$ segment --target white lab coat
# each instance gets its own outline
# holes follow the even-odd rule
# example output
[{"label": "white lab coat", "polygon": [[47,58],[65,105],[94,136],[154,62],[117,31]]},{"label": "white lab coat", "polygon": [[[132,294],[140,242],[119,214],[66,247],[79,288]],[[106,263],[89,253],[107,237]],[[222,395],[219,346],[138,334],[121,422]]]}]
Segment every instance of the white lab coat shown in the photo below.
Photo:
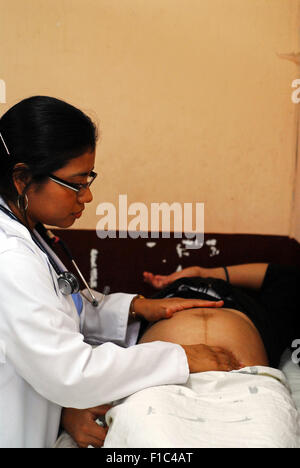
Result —
[{"label": "white lab coat", "polygon": [[[116,400],[150,386],[186,382],[189,374],[186,356],[182,347],[174,344],[159,342],[135,345],[138,332],[138,324],[127,327],[129,305],[134,295],[118,293],[106,296],[98,308],[94,308],[85,299],[83,312],[79,317],[71,296],[63,296],[58,289],[57,276],[47,257],[32,240],[26,228],[0,211],[0,447],[52,447],[57,437],[62,407],[88,408]],[[94,348],[90,343],[99,345]],[[1,197],[0,203],[5,206]]]}]

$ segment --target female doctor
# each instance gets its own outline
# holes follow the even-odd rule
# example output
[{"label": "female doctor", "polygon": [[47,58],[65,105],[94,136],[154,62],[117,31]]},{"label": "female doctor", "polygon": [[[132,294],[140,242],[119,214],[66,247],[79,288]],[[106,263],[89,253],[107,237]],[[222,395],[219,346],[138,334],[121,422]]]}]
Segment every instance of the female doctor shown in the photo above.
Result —
[{"label": "female doctor", "polygon": [[84,296],[79,293],[76,275],[64,275],[65,268],[51,248],[41,229],[42,224],[67,229],[82,215],[85,205],[92,200],[90,187],[95,178],[94,167],[97,132],[90,118],[69,104],[53,98],[37,96],[23,100],[5,113],[0,120],[0,367],[0,447],[52,447],[57,437],[60,423],[74,438],[81,447],[102,445],[107,431],[94,422],[100,414],[104,415],[109,407],[108,403],[150,386],[186,383],[190,372],[199,372],[207,370],[231,370],[240,366],[229,351],[203,345],[183,346],[162,342],[136,345],[139,331],[139,317],[152,321],[170,317],[174,313],[187,308],[204,306],[217,307],[223,304],[199,300],[170,299],[152,300],[129,294],[118,293],[105,296],[87,289]]}]

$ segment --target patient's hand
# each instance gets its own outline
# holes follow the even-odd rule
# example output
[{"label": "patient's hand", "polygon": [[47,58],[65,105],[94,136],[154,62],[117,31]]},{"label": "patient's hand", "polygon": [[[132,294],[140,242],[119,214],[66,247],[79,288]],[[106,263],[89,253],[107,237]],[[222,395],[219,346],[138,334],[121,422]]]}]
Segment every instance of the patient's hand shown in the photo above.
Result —
[{"label": "patient's hand", "polygon": [[163,319],[167,319],[172,317],[175,312],[179,312],[187,309],[203,307],[214,308],[222,307],[225,303],[222,301],[211,301],[199,299],[190,299],[178,298],[174,298],[154,299],[138,298],[134,298],[134,310],[137,316],[143,317],[145,319],[150,322],[154,322]]},{"label": "patient's hand", "polygon": [[210,346],[203,344],[197,345],[181,345],[185,351],[187,356],[190,372],[191,373],[203,372],[208,371],[230,371],[235,369],[239,369],[243,367],[242,363],[238,361],[232,353],[220,347]]},{"label": "patient's hand", "polygon": [[109,428],[99,426],[96,422],[97,418],[106,414],[106,412],[112,407],[109,405],[102,405],[94,408],[84,409],[64,408],[62,412],[61,421],[62,426],[72,437],[80,448],[86,448],[90,445],[96,448],[101,448],[103,445],[108,429]]},{"label": "patient's hand", "polygon": [[193,277],[198,276],[205,277],[205,268],[200,267],[196,266],[192,266],[184,269],[180,271],[175,272],[169,275],[155,275],[150,272],[144,272],[143,274],[145,283],[148,283],[157,289],[161,289],[180,278],[187,277]]}]

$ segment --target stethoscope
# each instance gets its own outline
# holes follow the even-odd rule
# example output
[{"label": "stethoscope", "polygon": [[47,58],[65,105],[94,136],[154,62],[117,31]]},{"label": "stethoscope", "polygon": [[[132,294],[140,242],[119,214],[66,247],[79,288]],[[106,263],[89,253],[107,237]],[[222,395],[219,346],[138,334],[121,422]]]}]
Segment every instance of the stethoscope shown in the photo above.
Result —
[{"label": "stethoscope", "polygon": [[[73,273],[66,271],[62,272],[60,268],[50,254],[42,244],[35,234],[34,232],[29,231],[32,239],[36,244],[46,255],[48,259],[58,276],[57,280],[59,289],[62,294],[67,296],[78,293],[80,289],[80,284],[78,278]],[[99,306],[99,302],[93,294],[80,270],[75,261],[70,251],[65,244],[59,237],[54,235],[51,231],[47,229],[40,223],[35,228],[42,238],[46,237],[51,244],[55,244],[59,243],[65,253],[71,261],[80,277],[87,289],[91,297],[89,298],[81,291],[80,293],[95,307]],[[0,210],[14,220],[25,226],[15,215],[14,213],[2,205],[0,205]]]}]

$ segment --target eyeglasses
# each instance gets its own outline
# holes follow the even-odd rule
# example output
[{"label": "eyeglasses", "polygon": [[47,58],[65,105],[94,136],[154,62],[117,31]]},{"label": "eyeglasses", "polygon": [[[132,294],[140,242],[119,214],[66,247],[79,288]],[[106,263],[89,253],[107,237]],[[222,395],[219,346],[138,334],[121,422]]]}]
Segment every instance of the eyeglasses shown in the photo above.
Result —
[{"label": "eyeglasses", "polygon": [[92,171],[91,171],[88,177],[87,182],[88,183],[82,184],[70,183],[51,174],[48,178],[55,182],[76,192],[77,192],[78,197],[79,196],[83,195],[85,191],[89,188],[94,181],[98,174]]}]

